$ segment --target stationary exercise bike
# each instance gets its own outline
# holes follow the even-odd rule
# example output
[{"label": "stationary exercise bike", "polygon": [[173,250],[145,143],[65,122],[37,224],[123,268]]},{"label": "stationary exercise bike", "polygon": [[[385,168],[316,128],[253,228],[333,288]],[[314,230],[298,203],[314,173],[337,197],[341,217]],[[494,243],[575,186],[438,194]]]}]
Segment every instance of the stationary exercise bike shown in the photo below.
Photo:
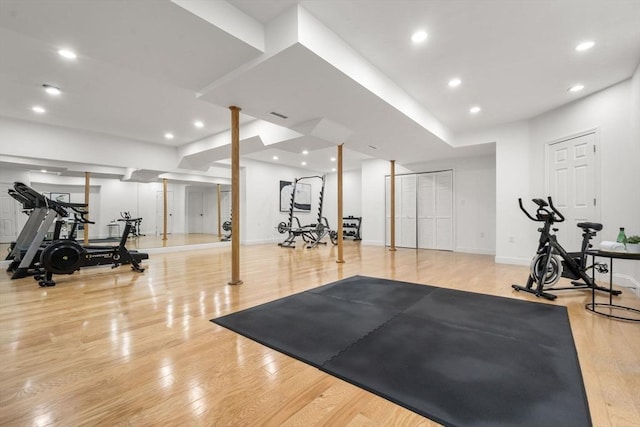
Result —
[{"label": "stationary exercise bike", "polygon": [[[556,295],[544,291],[547,290],[592,289],[619,295],[621,291],[598,286],[592,277],[588,276],[587,272],[589,269],[604,273],[608,272],[608,266],[603,263],[595,263],[591,265],[587,265],[588,256],[586,252],[591,246],[590,241],[603,227],[601,223],[587,222],[581,222],[576,225],[583,230],[582,238],[581,251],[569,253],[558,243],[556,235],[558,228],[552,228],[552,224],[562,222],[566,219],[553,204],[552,198],[548,196],[548,203],[542,199],[531,199],[538,207],[534,218],[523,206],[522,199],[518,199],[520,208],[530,220],[537,222],[543,222],[544,226],[537,230],[541,233],[536,254],[531,262],[530,273],[526,286],[513,284],[512,288],[517,291],[524,291],[551,300],[556,299]],[[554,287],[561,277],[572,279],[572,287]]]},{"label": "stationary exercise bike", "polygon": [[[136,219],[125,219],[125,227],[118,246],[84,246],[72,239],[55,241],[43,249],[40,255],[39,267],[43,270],[34,277],[42,288],[54,286],[53,274],[72,274],[76,271],[88,266],[109,265],[114,268],[124,264],[130,264],[132,269],[137,272],[142,273],[145,269],[140,265],[141,261],[149,258],[147,253],[143,253],[133,250],[129,250],[126,246],[127,239],[135,224]],[[88,212],[84,210],[72,207],[75,212],[76,223],[94,224],[85,217]]]}]

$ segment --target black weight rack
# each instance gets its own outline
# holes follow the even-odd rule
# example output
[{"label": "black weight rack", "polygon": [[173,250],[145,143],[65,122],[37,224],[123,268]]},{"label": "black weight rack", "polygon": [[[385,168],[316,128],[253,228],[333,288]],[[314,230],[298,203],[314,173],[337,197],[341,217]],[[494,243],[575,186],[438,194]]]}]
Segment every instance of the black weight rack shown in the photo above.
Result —
[{"label": "black weight rack", "polygon": [[357,241],[361,240],[360,232],[362,217],[347,216],[349,217],[343,217],[343,237],[353,237]]}]

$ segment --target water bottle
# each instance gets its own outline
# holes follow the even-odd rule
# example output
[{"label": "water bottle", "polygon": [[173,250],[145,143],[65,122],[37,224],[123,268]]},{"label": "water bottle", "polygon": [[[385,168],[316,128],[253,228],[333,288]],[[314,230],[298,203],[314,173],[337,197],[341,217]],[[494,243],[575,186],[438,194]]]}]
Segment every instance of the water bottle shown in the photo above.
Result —
[{"label": "water bottle", "polygon": [[620,229],[616,241],[625,245],[626,248],[627,238],[627,237],[624,230],[624,227],[620,227]]}]

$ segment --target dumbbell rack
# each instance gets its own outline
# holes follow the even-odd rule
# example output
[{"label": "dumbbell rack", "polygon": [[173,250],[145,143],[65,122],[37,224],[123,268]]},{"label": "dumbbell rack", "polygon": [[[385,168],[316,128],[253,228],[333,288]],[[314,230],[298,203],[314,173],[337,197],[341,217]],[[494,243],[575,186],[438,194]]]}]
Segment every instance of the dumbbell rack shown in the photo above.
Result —
[{"label": "dumbbell rack", "polygon": [[343,217],[343,237],[353,237],[357,241],[361,240],[360,232],[362,217],[347,216],[349,217]]}]

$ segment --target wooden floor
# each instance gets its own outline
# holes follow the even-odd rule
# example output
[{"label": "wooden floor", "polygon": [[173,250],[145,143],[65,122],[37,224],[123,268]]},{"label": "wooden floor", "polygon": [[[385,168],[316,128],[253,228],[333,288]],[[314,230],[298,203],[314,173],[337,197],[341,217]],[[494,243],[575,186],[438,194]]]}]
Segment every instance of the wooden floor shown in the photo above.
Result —
[{"label": "wooden floor", "polygon": [[[4,426],[148,426],[197,425],[244,426],[268,425],[433,426],[437,424],[372,394],[209,322],[211,318],[270,301],[355,274],[375,276],[546,303],[529,294],[512,292],[511,283],[523,283],[528,273],[525,267],[495,264],[492,256],[402,249],[395,252],[350,241],[345,242],[345,264],[336,264],[336,247],[284,249],[274,245],[242,246],[241,286],[230,286],[230,247],[183,252],[152,254],[144,274],[135,273],[124,267],[115,270],[105,267],[83,270],[71,276],[57,276],[57,287],[40,289],[32,278],[10,281],[7,275],[0,274],[0,424]],[[591,297],[584,291],[564,291],[553,304],[567,305],[594,426],[640,426],[640,324],[612,320],[586,311],[583,306]],[[640,308],[640,298],[627,289],[619,299],[623,304]]]}]

